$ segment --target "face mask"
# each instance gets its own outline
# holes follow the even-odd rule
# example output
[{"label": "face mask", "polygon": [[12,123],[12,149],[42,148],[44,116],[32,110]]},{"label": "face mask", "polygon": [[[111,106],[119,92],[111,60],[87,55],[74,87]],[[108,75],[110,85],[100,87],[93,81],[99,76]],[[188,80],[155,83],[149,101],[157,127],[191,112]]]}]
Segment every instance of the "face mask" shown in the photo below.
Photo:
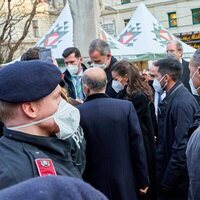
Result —
[{"label": "face mask", "polygon": [[190,79],[189,82],[192,94],[198,96],[200,96],[200,93],[199,95],[197,91],[200,89],[200,87],[196,88],[195,87],[193,83],[192,79]]},{"label": "face mask", "polygon": [[63,99],[62,98],[59,104],[58,109],[53,115],[52,115],[43,119],[30,123],[19,126],[13,127],[6,127],[11,130],[16,130],[20,128],[23,128],[35,125],[49,120],[53,118],[60,130],[59,133],[55,134],[59,137],[57,138],[64,139],[70,137],[76,131],[79,126],[80,118],[79,110],[69,104]]},{"label": "face mask", "polygon": [[200,89],[200,87],[196,88],[194,85],[192,79],[193,81],[193,78],[197,72],[198,70],[198,68],[190,79],[189,82],[192,94],[198,96],[200,96],[197,91]]},{"label": "face mask", "polygon": [[112,87],[115,91],[116,92],[118,93],[125,88],[124,87],[119,81],[113,80],[112,80]]},{"label": "face mask", "polygon": [[77,74],[79,69],[77,65],[68,65],[67,68],[68,71],[72,76]]},{"label": "face mask", "polygon": [[59,133],[56,134],[58,138],[62,139],[66,139],[73,135],[77,130],[79,126],[80,120],[80,114],[78,109],[73,106],[62,99],[59,105],[58,110],[55,114],[54,117],[54,119],[60,130]]},{"label": "face mask", "polygon": [[192,79],[190,77],[189,83],[191,90],[191,91],[193,95],[197,95],[198,96],[197,90],[194,85]]},{"label": "face mask", "polygon": [[96,64],[94,63],[90,66],[95,67],[97,67],[103,69],[107,68],[106,67],[106,64]]},{"label": "face mask", "polygon": [[161,87],[160,81],[161,83],[162,79],[163,81],[164,75],[159,82],[156,78],[154,78],[153,83],[153,87],[155,91],[156,92],[162,94],[163,93],[163,89],[166,87],[167,83],[163,86],[165,87]]},{"label": "face mask", "polygon": [[108,63],[107,59],[106,61],[103,62],[105,63],[99,64],[92,63],[91,66],[94,67],[98,67],[102,69],[105,69],[107,67]]}]

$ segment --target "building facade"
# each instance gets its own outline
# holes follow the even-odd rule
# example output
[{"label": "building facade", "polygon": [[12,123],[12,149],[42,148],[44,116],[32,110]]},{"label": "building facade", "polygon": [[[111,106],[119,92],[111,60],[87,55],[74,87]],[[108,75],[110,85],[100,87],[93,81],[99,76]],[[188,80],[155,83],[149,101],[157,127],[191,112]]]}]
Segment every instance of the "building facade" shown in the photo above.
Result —
[{"label": "building facade", "polygon": [[24,50],[27,50],[29,48],[34,46],[38,41],[40,39],[46,34],[51,26],[55,21],[63,8],[65,5],[67,1],[68,0],[40,0],[41,4],[39,9],[38,7],[37,13],[32,21],[32,22],[29,33],[26,38],[23,42],[24,48]]},{"label": "building facade", "polygon": [[184,42],[196,48],[200,48],[200,7],[199,0],[103,0],[103,8],[100,23],[104,30],[110,34],[115,37],[119,35],[126,25],[132,16],[137,7],[142,1],[146,6],[157,20],[161,23],[163,27],[169,30],[173,34],[178,37]]}]

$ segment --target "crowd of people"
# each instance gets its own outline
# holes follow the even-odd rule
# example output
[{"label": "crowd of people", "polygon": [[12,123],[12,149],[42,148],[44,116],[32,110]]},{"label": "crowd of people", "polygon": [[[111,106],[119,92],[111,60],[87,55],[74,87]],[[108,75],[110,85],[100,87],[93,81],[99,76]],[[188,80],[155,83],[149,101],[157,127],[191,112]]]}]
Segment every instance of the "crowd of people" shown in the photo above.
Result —
[{"label": "crowd of people", "polygon": [[90,43],[88,50],[90,61],[90,66],[86,66],[78,48],[72,47],[66,48],[62,54],[66,69],[62,74],[55,59],[45,62],[40,59],[40,51],[45,48],[35,47],[31,48],[22,55],[21,59],[0,69],[0,130],[1,134],[0,143],[0,199],[40,199],[63,199],[126,200],[200,200],[200,168],[197,161],[200,156],[200,108],[200,49],[197,49],[188,63],[182,58],[183,52],[182,44],[177,41],[170,41],[167,45],[165,58],[156,61],[146,70],[145,74],[138,69],[137,65],[127,60],[118,61],[111,53],[109,45],[104,40],[96,39]]}]

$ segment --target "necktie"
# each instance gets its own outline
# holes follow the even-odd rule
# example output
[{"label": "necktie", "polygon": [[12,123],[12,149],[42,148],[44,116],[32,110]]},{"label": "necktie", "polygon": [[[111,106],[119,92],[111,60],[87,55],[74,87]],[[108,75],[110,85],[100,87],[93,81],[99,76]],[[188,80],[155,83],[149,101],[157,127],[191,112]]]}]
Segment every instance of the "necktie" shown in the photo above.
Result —
[{"label": "necktie", "polygon": [[82,90],[81,80],[81,76],[75,76],[73,77],[74,81],[75,90],[76,94],[76,97],[82,100],[84,99],[84,96]]}]

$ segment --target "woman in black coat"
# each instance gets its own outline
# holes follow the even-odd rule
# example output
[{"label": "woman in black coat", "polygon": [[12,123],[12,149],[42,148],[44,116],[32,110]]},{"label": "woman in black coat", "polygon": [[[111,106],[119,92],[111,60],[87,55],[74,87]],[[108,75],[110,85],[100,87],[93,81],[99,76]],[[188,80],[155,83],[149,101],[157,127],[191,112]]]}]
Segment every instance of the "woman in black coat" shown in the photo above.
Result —
[{"label": "woman in black coat", "polygon": [[155,154],[155,150],[154,129],[152,117],[155,113],[152,113],[151,108],[153,96],[151,88],[140,73],[137,67],[131,63],[123,60],[116,63],[112,67],[112,73],[113,81],[112,85],[114,90],[118,93],[118,98],[128,100],[132,102],[136,110],[140,123],[143,135],[144,144],[146,153],[148,168],[149,173],[150,185],[148,192],[145,196],[141,196],[141,199],[150,200],[156,200],[156,187]]}]

